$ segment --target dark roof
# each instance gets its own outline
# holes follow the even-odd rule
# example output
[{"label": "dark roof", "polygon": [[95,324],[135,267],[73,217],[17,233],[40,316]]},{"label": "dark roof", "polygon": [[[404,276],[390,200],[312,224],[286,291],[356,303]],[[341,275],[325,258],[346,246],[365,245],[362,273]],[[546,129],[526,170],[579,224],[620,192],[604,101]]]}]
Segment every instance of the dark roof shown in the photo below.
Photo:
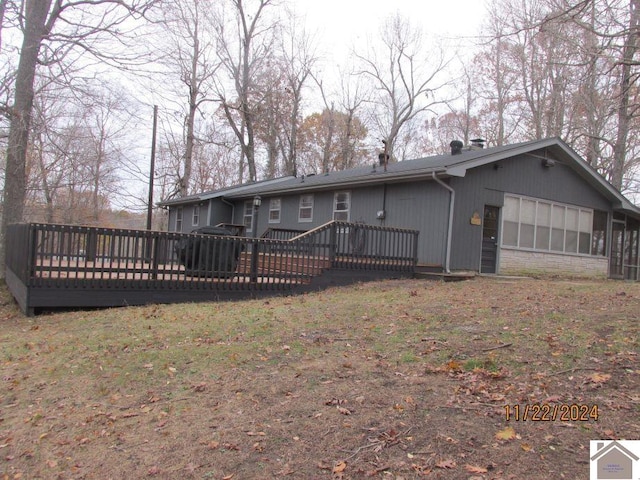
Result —
[{"label": "dark roof", "polygon": [[270,185],[279,183],[290,179],[294,179],[295,177],[290,176],[288,177],[283,177],[238,185],[200,193],[168,200],[158,203],[159,206],[175,206],[199,203],[213,198],[230,196],[234,194],[240,194],[246,190],[260,187],[265,188]]},{"label": "dark roof", "polygon": [[331,189],[399,182],[440,177],[462,177],[466,175],[467,170],[519,155],[528,154],[544,158],[551,152],[553,157],[573,168],[579,175],[611,201],[614,208],[640,215],[640,208],[634,205],[600,175],[561,139],[555,137],[545,139],[483,149],[465,149],[458,155],[445,154],[387,164],[387,170],[378,164],[322,174],[299,177],[287,177],[218,190],[195,196],[164,202],[163,205],[175,205],[195,202],[217,197],[233,199],[244,199],[259,195],[274,195],[317,191]]}]

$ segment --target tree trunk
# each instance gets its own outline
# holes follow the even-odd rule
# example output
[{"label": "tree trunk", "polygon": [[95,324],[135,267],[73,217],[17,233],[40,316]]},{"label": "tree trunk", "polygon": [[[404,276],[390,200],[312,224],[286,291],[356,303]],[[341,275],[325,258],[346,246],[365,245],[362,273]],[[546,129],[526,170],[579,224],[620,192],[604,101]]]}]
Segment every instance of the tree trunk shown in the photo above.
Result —
[{"label": "tree trunk", "polygon": [[326,134],[323,143],[322,172],[319,173],[328,173],[330,170],[330,165],[331,149],[333,142],[333,135],[335,124],[335,117],[333,107],[333,103],[330,109],[326,109],[323,113],[323,122],[326,122],[325,130]]},{"label": "tree trunk", "polygon": [[298,126],[298,118],[301,101],[301,95],[302,81],[294,92],[294,98],[290,120],[290,136],[289,141],[288,164],[289,166],[287,174],[297,176],[297,165],[298,161],[297,158]]},{"label": "tree trunk", "polygon": [[616,140],[614,147],[614,158],[612,168],[610,175],[610,181],[614,187],[622,190],[626,159],[627,142],[631,117],[629,110],[631,78],[631,68],[636,49],[636,40],[638,33],[638,20],[640,0],[630,0],[630,6],[629,28],[625,40],[621,65],[620,88],[620,98],[618,106],[618,128]]},{"label": "tree trunk", "polygon": [[[4,239],[8,224],[23,222],[26,191],[26,158],[34,97],[34,83],[39,51],[46,32],[45,24],[52,0],[26,0],[24,35],[16,77],[14,103],[11,116],[6,161],[4,200],[0,245],[2,249],[0,258],[4,261]],[[2,272],[4,274],[4,262],[1,262]]]},{"label": "tree trunk", "polygon": [[588,54],[588,67],[585,84],[584,100],[587,120],[587,131],[588,137],[585,160],[593,167],[597,168],[600,160],[599,155],[599,141],[600,133],[597,124],[597,113],[596,109],[597,101],[597,69],[598,51],[597,38],[594,33],[596,24],[595,3],[591,3],[589,22],[590,31],[586,33],[589,47]]}]

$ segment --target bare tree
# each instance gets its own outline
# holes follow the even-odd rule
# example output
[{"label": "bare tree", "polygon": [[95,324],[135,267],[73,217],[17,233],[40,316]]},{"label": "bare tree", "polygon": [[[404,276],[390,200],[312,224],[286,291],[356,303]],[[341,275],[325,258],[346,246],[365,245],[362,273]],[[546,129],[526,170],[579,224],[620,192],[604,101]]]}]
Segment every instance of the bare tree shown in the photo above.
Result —
[{"label": "bare tree", "polygon": [[379,132],[382,136],[386,146],[385,153],[393,158],[396,143],[400,137],[402,128],[415,118],[442,102],[435,95],[445,83],[436,83],[447,64],[442,51],[426,56],[423,49],[421,32],[412,26],[408,20],[397,14],[385,22],[381,32],[382,49],[378,51],[372,48],[367,54],[355,53],[362,65],[359,73],[373,82],[377,91],[374,101],[376,109],[375,118]]},{"label": "bare tree", "polygon": [[[182,88],[186,88],[186,110],[183,121],[184,139],[184,147],[176,152],[180,157],[182,165],[177,173],[175,193],[179,196],[184,196],[190,193],[192,171],[194,167],[194,152],[199,142],[196,121],[197,113],[202,113],[202,107],[205,102],[212,101],[210,90],[218,67],[212,13],[208,3],[201,0],[180,0],[165,6],[163,10],[163,33],[168,42],[166,52],[161,61],[166,67],[169,84],[173,84],[173,77],[177,77]],[[178,88],[175,93],[178,98],[184,98],[184,93]],[[179,110],[185,109],[183,105],[178,105]]]},{"label": "bare tree", "polygon": [[227,75],[227,80],[233,84],[232,95],[229,95],[224,79],[219,79],[217,91],[218,100],[223,108],[227,121],[234,132],[240,145],[242,154],[239,171],[242,179],[245,163],[249,174],[249,181],[256,181],[257,175],[255,152],[256,146],[256,114],[257,106],[262,100],[262,96],[255,86],[255,79],[273,50],[275,23],[268,24],[265,19],[265,10],[276,0],[230,0],[235,27],[230,29],[224,13],[220,13],[217,26],[218,55],[222,65],[222,69]]},{"label": "bare tree", "polygon": [[345,114],[345,125],[340,138],[341,152],[343,169],[352,168],[364,161],[363,155],[364,151],[360,143],[364,140],[360,136],[364,130],[365,134],[367,129],[358,116],[365,102],[366,95],[365,88],[360,81],[360,77],[349,74],[340,74],[340,106]]},{"label": "bare tree", "polygon": [[512,107],[516,105],[518,73],[513,60],[514,56],[512,51],[513,47],[507,36],[509,31],[505,16],[501,11],[498,2],[494,1],[491,5],[489,19],[485,26],[485,36],[491,39],[489,43],[482,45],[474,60],[473,70],[476,77],[475,91],[486,103],[484,110],[488,120],[483,126],[483,131],[481,135],[495,145],[503,145],[509,141],[521,117],[521,109]]},{"label": "bare tree", "polygon": [[627,143],[631,121],[638,106],[630,106],[631,91],[634,81],[637,81],[637,75],[632,75],[632,66],[635,62],[638,44],[638,35],[640,35],[640,0],[629,0],[628,26],[624,35],[621,57],[619,61],[620,65],[620,88],[617,115],[617,133],[613,149],[614,153],[612,168],[610,174],[611,183],[617,188],[622,189],[626,166]]},{"label": "bare tree", "polygon": [[26,195],[26,162],[34,96],[34,86],[38,65],[53,65],[69,58],[71,52],[80,49],[84,55],[91,55],[99,61],[107,61],[113,57],[100,50],[97,39],[104,36],[111,37],[120,26],[121,39],[126,39],[123,25],[137,14],[143,13],[155,0],[55,0],[25,0],[24,7],[23,40],[15,80],[15,97],[12,105],[6,162],[5,191],[1,233],[3,238],[8,224],[22,221]]},{"label": "bare tree", "polygon": [[296,18],[290,12],[289,21],[282,40],[282,55],[285,68],[284,72],[287,85],[287,92],[290,99],[290,115],[285,119],[283,133],[286,139],[283,143],[286,147],[283,153],[286,174],[297,176],[298,128],[300,121],[302,102],[302,90],[310,75],[313,67],[317,60],[314,50],[313,40],[305,30],[301,29]]},{"label": "bare tree", "polygon": [[[640,61],[637,57],[640,13],[640,0],[584,0],[576,2],[565,0],[496,0],[493,4],[490,36],[494,39],[482,48],[486,64],[493,64],[493,70],[487,78],[492,78],[495,86],[507,85],[509,94],[505,98],[506,113],[518,109],[527,115],[509,118],[499,103],[483,105],[484,115],[504,122],[506,133],[505,138],[514,141],[553,136],[560,136],[577,150],[617,188],[625,189],[634,170],[638,153],[635,143],[640,125],[637,95]],[[518,68],[513,73],[510,65],[516,64]],[[515,77],[518,83],[510,82]],[[492,88],[500,94],[499,88]]]}]

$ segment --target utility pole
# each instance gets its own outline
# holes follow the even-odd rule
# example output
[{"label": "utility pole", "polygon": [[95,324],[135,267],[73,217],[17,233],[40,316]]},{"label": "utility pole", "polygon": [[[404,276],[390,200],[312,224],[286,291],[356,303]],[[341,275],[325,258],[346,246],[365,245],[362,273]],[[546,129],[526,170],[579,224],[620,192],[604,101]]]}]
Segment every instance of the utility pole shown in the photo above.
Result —
[{"label": "utility pole", "polygon": [[147,221],[146,226],[147,230],[152,230],[152,221],[153,199],[154,178],[156,146],[157,117],[158,105],[154,105],[153,116],[152,144],[151,149],[150,173],[149,176],[149,190],[147,216]]}]

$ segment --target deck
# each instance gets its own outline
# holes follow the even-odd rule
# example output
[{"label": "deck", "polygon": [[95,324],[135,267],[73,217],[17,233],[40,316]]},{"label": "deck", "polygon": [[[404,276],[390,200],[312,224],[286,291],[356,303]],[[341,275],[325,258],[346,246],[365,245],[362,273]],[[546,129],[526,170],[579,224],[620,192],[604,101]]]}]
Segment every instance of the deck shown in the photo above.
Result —
[{"label": "deck", "polygon": [[300,292],[363,280],[412,275],[415,267],[418,235],[416,231],[341,222],[330,222],[309,232],[272,232],[265,238],[251,238],[235,236],[201,235],[46,224],[28,224],[10,225],[7,234],[6,282],[11,292],[25,314],[31,315],[40,311],[57,308],[98,307],[221,300]]}]

